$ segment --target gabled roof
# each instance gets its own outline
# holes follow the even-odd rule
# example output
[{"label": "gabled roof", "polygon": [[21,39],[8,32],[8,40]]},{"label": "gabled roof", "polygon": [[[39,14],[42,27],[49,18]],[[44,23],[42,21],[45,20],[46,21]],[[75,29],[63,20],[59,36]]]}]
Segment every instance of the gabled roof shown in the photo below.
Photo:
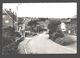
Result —
[{"label": "gabled roof", "polygon": [[2,13],[3,15],[7,15],[5,11],[3,9]]}]

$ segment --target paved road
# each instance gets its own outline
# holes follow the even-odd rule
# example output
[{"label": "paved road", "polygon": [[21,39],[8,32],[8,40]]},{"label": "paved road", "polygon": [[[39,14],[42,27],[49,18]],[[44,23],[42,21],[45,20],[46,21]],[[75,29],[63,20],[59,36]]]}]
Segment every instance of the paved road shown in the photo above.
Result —
[{"label": "paved road", "polygon": [[30,38],[26,37],[25,40],[20,43],[18,47],[19,51],[19,53],[24,54],[74,54],[78,52],[74,49],[69,48],[71,47],[65,47],[58,44],[54,42],[47,38],[50,37],[46,34],[44,33],[42,34],[38,34],[37,36],[31,37]]}]

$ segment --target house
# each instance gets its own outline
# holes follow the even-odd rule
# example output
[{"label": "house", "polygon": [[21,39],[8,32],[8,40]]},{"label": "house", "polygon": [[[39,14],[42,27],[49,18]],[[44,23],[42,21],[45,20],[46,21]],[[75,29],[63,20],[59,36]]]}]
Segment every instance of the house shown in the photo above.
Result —
[{"label": "house", "polygon": [[13,27],[13,21],[11,17],[7,14],[5,10],[3,10],[2,17],[2,24],[3,28],[6,28],[10,26]]},{"label": "house", "polygon": [[77,35],[77,18],[78,17],[74,16],[71,18],[65,18],[60,20],[66,24],[66,29],[67,27],[66,33],[74,35]]},{"label": "house", "polygon": [[17,25],[15,25],[16,21],[16,16],[13,11],[12,13],[11,10],[5,10],[7,9],[3,10],[2,15],[2,24],[3,28],[6,28],[10,26],[11,27],[15,28],[15,30]]}]

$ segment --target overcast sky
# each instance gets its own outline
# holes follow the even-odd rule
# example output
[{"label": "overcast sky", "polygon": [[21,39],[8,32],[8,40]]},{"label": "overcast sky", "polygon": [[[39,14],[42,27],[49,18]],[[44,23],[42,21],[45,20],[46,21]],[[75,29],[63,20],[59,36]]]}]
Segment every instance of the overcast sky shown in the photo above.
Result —
[{"label": "overcast sky", "polygon": [[[39,17],[52,18],[67,18],[71,17],[75,15],[77,15],[77,3],[20,3],[22,4],[18,3],[3,3],[3,10],[5,8],[9,9],[9,8],[13,9],[11,10],[17,12],[17,16],[20,17]],[[17,8],[18,5],[18,10]]]}]

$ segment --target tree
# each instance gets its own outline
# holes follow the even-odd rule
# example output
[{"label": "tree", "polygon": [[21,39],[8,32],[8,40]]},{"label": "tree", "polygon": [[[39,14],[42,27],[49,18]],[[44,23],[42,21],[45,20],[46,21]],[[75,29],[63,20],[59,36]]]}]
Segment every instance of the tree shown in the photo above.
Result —
[{"label": "tree", "polygon": [[35,28],[39,23],[38,24],[36,20],[30,20],[32,21],[28,22],[28,26],[31,26],[32,32],[34,27]]},{"label": "tree", "polygon": [[53,19],[52,21],[51,19],[48,25],[49,33],[49,38],[53,40],[54,40],[59,37],[63,37],[64,35],[60,29],[58,29],[60,24],[61,24],[60,20],[57,20]]}]

